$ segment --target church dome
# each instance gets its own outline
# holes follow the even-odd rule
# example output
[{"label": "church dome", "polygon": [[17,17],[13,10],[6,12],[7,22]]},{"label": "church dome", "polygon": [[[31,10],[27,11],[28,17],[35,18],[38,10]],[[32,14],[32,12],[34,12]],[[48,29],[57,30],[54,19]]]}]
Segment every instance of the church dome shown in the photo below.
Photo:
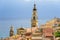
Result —
[{"label": "church dome", "polygon": [[24,28],[19,28],[19,30],[24,30]]}]

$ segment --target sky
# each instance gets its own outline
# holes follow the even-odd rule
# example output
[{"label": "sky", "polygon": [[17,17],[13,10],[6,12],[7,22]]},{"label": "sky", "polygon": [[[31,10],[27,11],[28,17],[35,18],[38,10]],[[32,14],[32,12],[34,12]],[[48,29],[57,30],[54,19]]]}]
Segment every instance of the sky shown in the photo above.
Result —
[{"label": "sky", "polygon": [[[14,28],[14,32],[16,33],[16,29],[21,27],[28,28],[31,26],[31,23],[32,11],[34,3],[34,0],[0,0],[0,38],[3,37],[9,37],[9,30],[12,24]],[[46,21],[48,21],[54,18],[55,17],[56,17],[60,18],[60,0],[36,0],[36,4],[38,17],[39,26],[42,24],[46,23]]]}]

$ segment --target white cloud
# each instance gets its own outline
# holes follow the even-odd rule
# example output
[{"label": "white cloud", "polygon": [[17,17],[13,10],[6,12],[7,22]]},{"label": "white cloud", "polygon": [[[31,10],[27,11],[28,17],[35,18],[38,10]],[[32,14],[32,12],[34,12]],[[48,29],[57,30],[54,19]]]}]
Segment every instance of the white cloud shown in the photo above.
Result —
[{"label": "white cloud", "polygon": [[[37,3],[56,3],[54,4],[59,3],[60,3],[60,0],[35,0]],[[24,0],[26,2],[34,2],[34,0]]]},{"label": "white cloud", "polygon": [[[49,2],[60,2],[60,0],[36,0],[35,1],[46,2],[44,1]],[[29,2],[34,1],[34,0],[25,0],[23,1]]]},{"label": "white cloud", "polygon": [[25,0],[23,1],[29,2],[32,0]]},{"label": "white cloud", "polygon": [[52,2],[60,2],[60,0],[38,0],[41,1]]}]

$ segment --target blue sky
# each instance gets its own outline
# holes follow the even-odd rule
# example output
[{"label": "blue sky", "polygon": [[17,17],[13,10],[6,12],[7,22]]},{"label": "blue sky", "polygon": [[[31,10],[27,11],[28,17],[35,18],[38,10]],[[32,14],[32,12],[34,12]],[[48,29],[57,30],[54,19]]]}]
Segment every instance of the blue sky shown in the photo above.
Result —
[{"label": "blue sky", "polygon": [[[31,22],[32,12],[34,1],[34,0],[0,0],[0,37],[8,37],[9,35],[9,29],[12,24],[14,27],[15,33],[16,31],[16,29],[22,26],[28,28],[26,27],[30,27],[30,22],[31,24],[30,20]],[[59,17],[60,19],[60,0],[36,0],[37,9],[38,17],[39,25],[40,25],[51,19],[55,17]]]}]

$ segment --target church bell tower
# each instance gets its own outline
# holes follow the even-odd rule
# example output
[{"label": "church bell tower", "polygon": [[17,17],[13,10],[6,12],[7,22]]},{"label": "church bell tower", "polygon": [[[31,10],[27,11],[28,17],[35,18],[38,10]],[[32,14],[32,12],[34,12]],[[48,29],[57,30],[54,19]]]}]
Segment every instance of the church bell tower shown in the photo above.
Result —
[{"label": "church bell tower", "polygon": [[37,13],[36,4],[34,2],[34,6],[32,16],[31,23],[31,27],[38,27],[38,18]]},{"label": "church bell tower", "polygon": [[12,27],[11,25],[10,30],[10,37],[14,35],[13,25]]}]

